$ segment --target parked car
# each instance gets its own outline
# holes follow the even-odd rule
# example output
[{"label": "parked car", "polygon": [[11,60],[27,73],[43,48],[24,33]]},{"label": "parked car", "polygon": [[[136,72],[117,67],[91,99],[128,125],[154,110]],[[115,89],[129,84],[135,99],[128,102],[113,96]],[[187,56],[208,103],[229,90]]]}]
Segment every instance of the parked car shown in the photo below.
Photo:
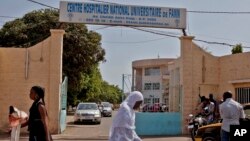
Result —
[{"label": "parked car", "polygon": [[99,124],[101,123],[101,113],[99,109],[98,110],[98,105],[95,103],[79,103],[76,109],[74,116],[74,123],[83,122],[93,122]]},{"label": "parked car", "polygon": [[101,116],[103,112],[103,108],[104,108],[102,104],[98,104],[98,107],[101,113]]},{"label": "parked car", "polygon": [[[220,141],[221,139],[220,135],[221,127],[222,123],[213,123],[215,124],[211,124],[204,126],[203,126],[199,128],[195,137],[195,141]],[[247,120],[243,121],[249,123],[250,121],[250,103],[246,103],[248,104],[243,104],[243,108],[246,115],[246,119]]]},{"label": "parked car", "polygon": [[108,102],[101,102],[101,104],[103,107],[102,112],[102,114],[105,118],[105,116],[112,117],[112,107],[110,103]]},{"label": "parked car", "polygon": [[114,110],[114,106],[111,102],[110,104],[113,111]]}]

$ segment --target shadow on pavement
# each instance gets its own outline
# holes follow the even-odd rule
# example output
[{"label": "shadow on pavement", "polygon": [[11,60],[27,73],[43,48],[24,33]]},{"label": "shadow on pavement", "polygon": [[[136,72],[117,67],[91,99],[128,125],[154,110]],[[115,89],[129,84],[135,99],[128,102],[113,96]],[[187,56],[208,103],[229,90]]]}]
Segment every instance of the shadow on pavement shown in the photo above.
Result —
[{"label": "shadow on pavement", "polygon": [[85,140],[93,141],[97,141],[106,140],[107,141],[108,139],[108,138],[103,136],[95,137],[87,137],[73,136],[62,136],[58,135],[60,136],[55,135],[51,138],[53,138],[53,140],[58,140],[62,141],[67,140],[83,140],[87,141]]},{"label": "shadow on pavement", "polygon": [[67,122],[68,125],[98,125],[98,124],[90,122],[76,122],[78,123],[71,122]]}]

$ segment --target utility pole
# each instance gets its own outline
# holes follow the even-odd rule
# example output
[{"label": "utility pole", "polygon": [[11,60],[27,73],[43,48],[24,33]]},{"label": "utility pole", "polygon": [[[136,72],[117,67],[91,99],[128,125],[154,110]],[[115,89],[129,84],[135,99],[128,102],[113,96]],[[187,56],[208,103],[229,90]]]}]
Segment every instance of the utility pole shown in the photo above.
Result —
[{"label": "utility pole", "polygon": [[122,74],[122,103],[124,99],[124,86],[125,74]]},{"label": "utility pole", "polygon": [[[126,85],[127,88],[129,88],[125,80],[125,78],[128,78],[128,80],[131,75],[132,74],[122,74],[122,94],[123,92],[122,97],[122,102],[124,100],[126,95],[125,96],[125,92],[124,87],[125,89],[124,85]],[[130,84],[131,86],[131,83],[129,79]],[[131,87],[130,90],[128,91],[131,91]]]}]

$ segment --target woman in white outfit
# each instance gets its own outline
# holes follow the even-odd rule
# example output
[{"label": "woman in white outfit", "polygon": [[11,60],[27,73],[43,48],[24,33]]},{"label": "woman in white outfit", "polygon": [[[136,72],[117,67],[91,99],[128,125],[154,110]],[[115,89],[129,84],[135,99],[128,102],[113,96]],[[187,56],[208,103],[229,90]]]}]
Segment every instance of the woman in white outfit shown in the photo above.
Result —
[{"label": "woman in white outfit", "polygon": [[118,111],[116,116],[113,121],[113,123],[111,127],[109,141],[142,141],[138,136],[135,131],[135,110],[139,108],[143,100],[143,95],[138,91],[132,91],[126,99],[121,105]]}]

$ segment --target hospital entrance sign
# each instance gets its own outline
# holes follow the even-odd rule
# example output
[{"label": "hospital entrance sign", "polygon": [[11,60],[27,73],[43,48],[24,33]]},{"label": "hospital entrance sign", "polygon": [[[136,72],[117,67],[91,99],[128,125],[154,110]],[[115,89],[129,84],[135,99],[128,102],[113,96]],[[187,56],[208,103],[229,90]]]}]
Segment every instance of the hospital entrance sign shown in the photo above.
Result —
[{"label": "hospital entrance sign", "polygon": [[79,2],[74,2],[60,1],[60,12],[59,21],[62,22],[78,23],[93,24],[108,25],[129,26],[152,27],[161,28],[186,29],[186,8],[174,8],[160,7],[142,6],[128,5],[99,3]]}]

